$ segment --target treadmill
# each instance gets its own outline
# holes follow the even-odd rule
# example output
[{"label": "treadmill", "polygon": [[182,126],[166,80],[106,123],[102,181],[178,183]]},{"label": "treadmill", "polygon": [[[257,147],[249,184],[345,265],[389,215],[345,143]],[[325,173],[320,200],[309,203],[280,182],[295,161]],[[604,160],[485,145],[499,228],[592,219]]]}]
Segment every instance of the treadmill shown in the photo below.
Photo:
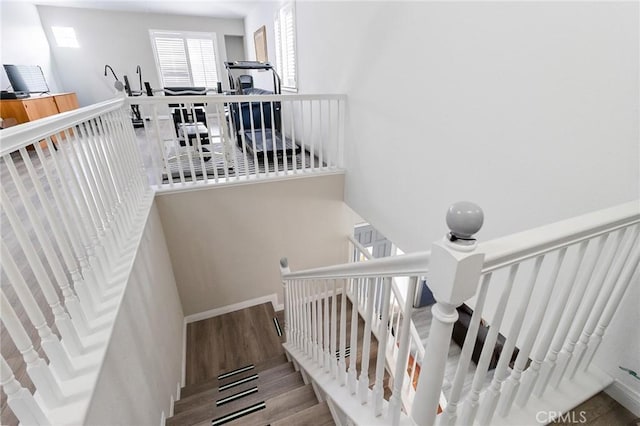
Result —
[{"label": "treadmill", "polygon": [[[237,144],[241,147],[245,146],[250,153],[270,157],[276,156],[291,155],[299,150],[294,140],[282,134],[281,103],[276,101],[270,101],[254,102],[233,102],[229,103],[230,118],[229,123],[237,135]],[[281,83],[280,78],[271,64],[267,62],[249,61],[236,61],[234,62],[225,62],[229,80],[229,84],[232,94],[243,95],[281,95]],[[253,87],[253,78],[246,73],[253,70],[272,71],[274,90],[270,91]]]}]

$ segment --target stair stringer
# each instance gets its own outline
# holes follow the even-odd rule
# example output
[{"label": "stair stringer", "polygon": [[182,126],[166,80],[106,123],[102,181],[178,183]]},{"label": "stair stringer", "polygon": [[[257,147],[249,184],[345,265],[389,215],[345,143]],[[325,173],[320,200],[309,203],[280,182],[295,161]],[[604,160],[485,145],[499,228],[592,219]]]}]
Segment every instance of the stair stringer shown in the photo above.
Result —
[{"label": "stair stringer", "polygon": [[[333,418],[337,425],[346,425],[350,424],[372,426],[389,426],[389,419],[385,416],[375,416],[370,404],[361,404],[358,398],[350,392],[347,386],[343,386],[321,367],[317,366],[314,362],[290,344],[282,343],[288,358],[292,360],[294,364],[313,383],[314,388],[322,392],[330,407]],[[402,412],[398,426],[414,426],[414,422]],[[383,413],[387,412],[388,402],[383,400]],[[372,391],[368,390],[369,396],[368,400],[372,400]]]}]

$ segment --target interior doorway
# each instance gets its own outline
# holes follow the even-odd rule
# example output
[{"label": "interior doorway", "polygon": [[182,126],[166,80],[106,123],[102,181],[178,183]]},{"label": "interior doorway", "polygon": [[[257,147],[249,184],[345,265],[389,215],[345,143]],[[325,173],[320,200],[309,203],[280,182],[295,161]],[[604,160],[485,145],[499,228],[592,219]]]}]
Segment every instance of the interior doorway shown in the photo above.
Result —
[{"label": "interior doorway", "polygon": [[227,61],[231,62],[236,61],[242,61],[246,60],[245,48],[244,43],[244,37],[242,36],[225,35],[224,38],[225,45],[227,56]]}]

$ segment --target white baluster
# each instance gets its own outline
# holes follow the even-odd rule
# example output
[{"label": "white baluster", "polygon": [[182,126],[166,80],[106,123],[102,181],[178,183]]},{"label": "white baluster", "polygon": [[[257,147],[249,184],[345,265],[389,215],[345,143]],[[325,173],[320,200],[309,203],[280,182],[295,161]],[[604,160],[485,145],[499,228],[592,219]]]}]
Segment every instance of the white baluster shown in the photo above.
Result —
[{"label": "white baluster", "polygon": [[359,387],[358,391],[361,404],[365,404],[368,402],[369,378],[369,365],[371,354],[370,355],[371,334],[372,334],[371,330],[373,318],[373,309],[375,285],[375,278],[366,279],[366,285],[367,303],[364,317],[365,325],[363,333],[363,345],[361,361],[361,370],[359,378]]},{"label": "white baluster", "polygon": [[347,288],[348,284],[348,280],[346,279],[342,281],[341,313],[340,316],[340,344],[340,353],[338,362],[339,378],[340,385],[342,386],[346,385],[347,376],[346,369],[346,328],[347,314],[346,309],[348,301]]},{"label": "white baluster", "polygon": [[[98,280],[106,280],[106,270],[108,263],[104,248],[99,241],[96,227],[94,227],[89,210],[75,177],[66,178],[58,156],[62,155],[54,150],[49,152],[50,157],[53,161],[55,172],[66,201],[66,205],[71,208],[71,217],[75,218],[76,226],[83,238],[83,242],[88,259],[88,264],[84,262],[81,257],[80,264],[82,268],[82,275],[86,281],[92,283]],[[48,170],[46,162],[42,161],[44,170]],[[72,195],[74,190],[77,196]],[[72,190],[69,185],[74,185]],[[36,147],[37,152],[40,147]]]},{"label": "white baluster", "polygon": [[377,416],[382,415],[384,395],[383,383],[385,368],[385,364],[389,326],[389,309],[392,283],[390,278],[386,278],[382,283],[383,287],[382,300],[382,307],[381,318],[378,336],[378,349],[376,361],[375,383],[373,389],[374,413]]},{"label": "white baluster", "polygon": [[[410,345],[410,316],[413,302],[412,297],[406,297],[402,311],[404,318],[401,329],[395,328],[396,336],[400,335],[400,343],[396,359],[392,395],[389,402],[389,411],[393,426],[399,425],[402,407],[402,391],[403,383],[405,378]],[[409,284],[407,290],[407,296],[415,294],[418,278],[414,276],[409,278]]]},{"label": "white baluster", "polygon": [[84,352],[84,347],[81,342],[74,326],[69,316],[62,306],[52,283],[36,250],[19,220],[15,211],[12,205],[7,203],[4,209],[14,234],[22,249],[47,302],[49,305],[54,315],[56,325],[61,334],[66,348],[73,355],[78,355]]},{"label": "white baluster", "polygon": [[534,386],[538,383],[540,367],[548,350],[553,337],[558,328],[559,322],[563,312],[566,307],[569,296],[573,288],[588,245],[588,241],[584,241],[580,245],[577,259],[574,264],[569,277],[565,285],[561,286],[560,293],[556,298],[557,302],[554,312],[552,313],[546,330],[541,335],[541,340],[538,345],[536,352],[532,358],[531,366],[523,379],[523,383],[517,395],[516,404],[521,407],[525,406],[532,392]]},{"label": "white baluster", "polygon": [[16,380],[14,375],[4,357],[0,356],[0,383],[7,397],[7,403],[22,425],[27,425],[44,426],[51,423],[47,418],[43,411],[33,397],[33,395]]},{"label": "white baluster", "polygon": [[[48,201],[47,196],[38,176],[34,169],[28,153],[25,148],[21,148],[20,152],[29,175],[39,198],[41,207],[45,214],[63,259],[71,275],[76,277],[80,277],[80,268],[72,251],[67,238],[76,240],[71,232],[65,235],[60,226],[59,222],[65,222],[67,218],[60,220],[60,214],[54,210]],[[24,187],[21,180],[17,178],[16,185],[21,195],[28,193]],[[15,179],[14,173],[18,173],[13,164],[10,164],[9,169]],[[94,300],[98,299],[98,294],[93,293]],[[25,207],[27,207],[28,202],[25,202]],[[32,223],[37,221],[32,219]]]},{"label": "white baluster", "polygon": [[316,310],[317,320],[316,324],[317,330],[317,336],[318,336],[316,349],[317,353],[318,364],[322,367],[324,367],[323,344],[323,323],[322,298],[321,299],[322,291],[322,284],[318,281],[316,281],[315,294],[314,296],[316,304]]},{"label": "white baluster", "polygon": [[[525,315],[529,307],[529,302],[544,258],[544,254],[536,258],[534,269],[526,286],[524,294],[521,299],[520,304],[516,310],[511,326],[507,335],[507,339],[501,352],[499,361],[494,373],[493,379],[490,386],[485,393],[481,405],[481,412],[479,416],[479,422],[483,423],[490,422],[494,414],[500,394],[501,386],[507,372],[508,365],[511,359],[516,340],[520,332]],[[518,373],[518,381],[520,375]]]},{"label": "white baluster", "polygon": [[[70,146],[68,150],[64,147],[57,152],[61,154],[61,158],[66,162],[64,169],[68,171],[68,176],[69,180],[75,187],[75,193],[77,197],[82,197],[94,227],[97,232],[97,237],[100,242],[95,244],[96,247],[104,245],[106,252],[105,258],[106,262],[105,272],[112,267],[113,254],[117,252],[111,240],[107,236],[102,218],[98,211],[99,209],[90,189],[87,183],[87,180],[81,171],[82,167],[77,161],[75,167],[67,151],[74,152]],[[99,256],[99,252],[95,253]]]},{"label": "white baluster", "polygon": [[[13,162],[10,158],[4,157],[8,169],[16,186],[20,200],[21,200],[32,226],[33,230],[54,273],[58,282],[64,284],[67,280],[66,275],[50,240],[47,233],[44,229],[37,211],[31,202],[27,191],[20,178]],[[80,275],[78,269],[72,267],[68,269],[74,282],[74,288],[79,295],[80,299],[83,304],[83,308],[87,316],[91,318],[95,315],[94,300],[94,296],[87,289],[84,285],[84,281]],[[2,205],[9,206],[9,198],[3,187],[0,187],[0,192],[3,200],[8,200]]]},{"label": "white baluster", "polygon": [[[616,285],[621,274],[624,266],[636,245],[637,235],[635,227],[625,229],[625,234],[624,243],[618,251],[614,261],[607,273],[604,285],[595,304],[592,307],[592,311],[577,344],[575,361],[570,368],[569,377],[573,378],[579,367],[587,350],[590,339],[598,323],[607,304],[615,292],[615,297],[622,297],[620,291],[616,292]],[[621,287],[617,287],[626,289],[626,286]]]},{"label": "white baluster", "polygon": [[97,211],[103,226],[105,237],[112,247],[117,251],[119,248],[110,222],[105,200],[105,195],[103,191],[99,189],[99,178],[96,177],[87,160],[81,145],[83,143],[75,132],[72,140],[68,147],[68,151],[78,168],[84,178],[79,181],[84,183],[95,202],[97,207]]},{"label": "white baluster", "polygon": [[[164,171],[166,172],[168,182],[170,187],[174,187],[173,177],[170,168],[166,150],[165,143],[162,137],[162,132],[159,125],[159,120],[157,108],[155,104],[153,107],[153,120],[155,132],[157,143],[157,147],[158,151],[161,156],[164,167]],[[161,172],[159,182],[163,184],[162,174]]]},{"label": "white baluster", "polygon": [[296,292],[298,301],[297,306],[298,328],[298,347],[303,353],[306,342],[306,336],[305,332],[306,328],[306,321],[304,303],[304,282],[300,280],[294,281],[296,288]]},{"label": "white baluster", "polygon": [[357,390],[357,371],[356,367],[357,351],[358,310],[357,302],[359,297],[360,289],[360,279],[355,279],[353,282],[353,295],[351,325],[350,348],[348,374],[348,384],[351,394],[355,394]]},{"label": "white baluster", "polygon": [[[581,297],[570,297],[568,304],[564,309],[564,313],[552,342],[550,350],[546,360],[543,364],[535,392],[537,396],[541,396],[546,388],[556,368],[556,361],[571,327],[577,311],[580,306]],[[588,285],[591,280],[597,261],[600,258],[609,234],[605,234],[599,238],[596,254],[593,261],[589,262],[579,273],[575,294],[580,295],[586,294]]]},{"label": "white baluster", "polygon": [[62,379],[68,379],[73,377],[75,372],[67,353],[62,346],[60,341],[56,335],[52,333],[34,297],[31,293],[22,275],[11,254],[3,241],[0,241],[0,249],[1,256],[0,260],[9,281],[12,286],[31,322],[36,329],[41,340],[41,345],[55,370]]},{"label": "white baluster", "polygon": [[304,349],[305,355],[312,359],[312,322],[310,294],[311,281],[302,281],[301,283],[303,286],[303,299],[304,331]]},{"label": "white baluster", "polygon": [[498,302],[494,318],[484,343],[480,358],[477,365],[472,384],[472,389],[466,400],[459,423],[464,425],[473,423],[475,419],[479,405],[479,394],[486,376],[499,331],[513,285],[519,268],[519,264],[514,264],[510,268],[507,282]]},{"label": "white baluster", "polygon": [[128,214],[129,211],[124,203],[124,191],[121,190],[122,186],[122,175],[119,171],[120,169],[119,164],[114,154],[110,149],[111,145],[109,144],[110,136],[106,131],[101,120],[93,120],[89,124],[95,136],[94,143],[89,146],[93,149],[94,160],[101,168],[102,178],[108,181],[108,188],[114,224],[118,228],[118,232],[121,239],[128,239],[127,230],[131,223],[131,218]]},{"label": "white baluster", "polygon": [[[560,250],[550,278],[544,286],[542,293],[542,298],[537,303],[536,309],[532,317],[531,324],[528,328],[516,359],[513,371],[504,384],[500,397],[498,409],[500,415],[504,417],[508,415],[516,395],[520,389],[520,381],[522,374],[528,362],[531,350],[540,330],[541,325],[547,311],[548,305],[567,251],[566,247]],[[519,334],[519,326],[518,331],[514,334],[510,333],[502,353],[502,357],[505,357],[504,368],[505,373],[513,350],[509,344],[509,337],[514,346]],[[532,369],[528,372],[530,379],[537,374],[537,369]],[[522,392],[531,393],[531,389],[528,384]],[[515,321],[520,320],[516,317]]]},{"label": "white baluster", "polygon": [[488,289],[492,274],[490,273],[484,275],[478,294],[478,295],[472,316],[462,349],[454,378],[447,402],[447,405],[442,414],[439,425],[451,425],[455,424],[457,417],[457,408],[460,396],[464,383],[465,377],[468,371],[474,348]]},{"label": "white baluster", "polygon": [[620,275],[619,281],[612,294],[606,308],[601,317],[592,339],[593,341],[585,355],[584,370],[587,370],[601,342],[607,327],[618,308],[635,272],[640,262],[640,244],[637,243],[640,235],[636,234],[635,247],[633,253],[628,257],[623,270]]},{"label": "white baluster", "polygon": [[44,404],[49,408],[54,408],[64,401],[65,397],[57,381],[46,363],[38,354],[34,349],[31,341],[11,305],[2,291],[0,291],[0,308],[2,311],[2,315],[1,319],[13,341],[16,347],[20,352],[26,365],[26,371],[42,398]]},{"label": "white baluster", "polygon": [[[41,246],[43,249],[52,271],[65,299],[65,304],[72,315],[72,319],[80,334],[87,335],[87,321],[83,309],[78,298],[69,285],[66,275],[58,258],[54,253],[53,249],[43,230],[38,228],[39,222],[33,223],[32,224]],[[12,226],[17,230],[23,228],[16,223],[17,215],[12,205],[8,202],[3,202],[2,204]],[[8,196],[2,186],[0,186],[0,197],[4,200],[8,200]],[[36,256],[32,258],[34,262],[40,257]]]},{"label": "white baluster", "polygon": [[338,295],[337,290],[337,283],[335,279],[333,281],[333,295],[331,299],[331,336],[330,347],[329,351],[330,351],[331,374],[334,380],[339,380],[338,375],[337,354],[337,325],[338,321],[337,312]]},{"label": "white baluster", "polygon": [[[75,200],[70,196],[66,186],[67,184],[60,173],[56,175],[61,178],[57,181],[39,144],[34,145],[56,204],[60,212],[60,216],[71,243],[80,267],[80,272],[83,277],[90,282],[95,282],[99,279],[104,280],[105,275],[102,268],[102,264],[96,259],[91,242],[85,228],[86,224],[76,205]],[[79,302],[74,293],[70,290],[65,278],[66,290],[60,282],[65,300],[65,304],[81,334],[86,335],[87,323],[83,313],[79,307]],[[54,155],[51,151],[51,158],[56,165],[57,163]]]},{"label": "white baluster", "polygon": [[605,255],[597,258],[594,262],[598,262],[595,273],[589,277],[589,281],[587,291],[581,302],[581,308],[573,320],[568,339],[567,339],[559,356],[557,367],[558,367],[557,374],[552,380],[553,386],[557,388],[562,380],[574,355],[573,353],[580,335],[586,323],[594,305],[602,288],[608,271],[616,253],[619,250],[624,232],[618,232],[608,251],[605,250]]},{"label": "white baluster", "polygon": [[312,340],[312,347],[313,359],[315,363],[320,363],[322,359],[318,359],[318,338],[319,340],[318,331],[317,294],[317,281],[312,281],[310,286],[311,292],[310,296],[311,310]]},{"label": "white baluster", "polygon": [[[285,304],[285,331],[286,341],[290,343],[292,342],[292,336],[291,323],[293,322],[292,305],[293,305],[292,294],[293,289],[290,287],[290,283],[283,279],[282,278],[283,275],[290,272],[287,258],[281,258],[280,263],[280,269],[281,279],[283,287]],[[193,112],[194,116],[195,118],[195,112]]]},{"label": "white baluster", "polygon": [[115,221],[114,213],[116,206],[112,191],[110,174],[105,175],[102,166],[105,161],[96,161],[93,149],[98,142],[95,134],[91,125],[91,120],[79,126],[81,135],[85,136],[87,142],[76,146],[80,156],[95,178],[96,186],[102,196],[105,216],[114,234],[114,238],[117,242],[122,239],[123,235],[118,222]]},{"label": "white baluster", "polygon": [[329,312],[329,305],[330,301],[329,297],[327,280],[324,280],[324,297],[323,301],[324,307],[324,336],[323,340],[324,354],[324,368],[326,373],[330,373],[331,369],[331,363],[330,344],[331,340],[329,324],[330,319]]},{"label": "white baluster", "polygon": [[433,244],[431,252],[431,288],[437,303],[432,307],[433,318],[414,402],[410,415],[417,424],[429,426],[434,424],[439,403],[446,361],[454,323],[458,317],[456,307],[473,296],[476,292],[484,259],[484,254],[474,252],[478,243],[472,237],[482,226],[484,216],[481,209],[475,203],[461,202],[451,206],[447,213],[447,224],[452,231],[446,238]]}]

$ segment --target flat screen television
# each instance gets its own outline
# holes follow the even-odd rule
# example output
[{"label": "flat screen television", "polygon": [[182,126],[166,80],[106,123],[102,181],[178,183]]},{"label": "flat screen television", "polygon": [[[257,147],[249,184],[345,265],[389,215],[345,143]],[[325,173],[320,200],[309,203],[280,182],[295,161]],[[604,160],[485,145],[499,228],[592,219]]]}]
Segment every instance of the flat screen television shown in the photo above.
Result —
[{"label": "flat screen television", "polygon": [[36,65],[12,65],[4,64],[4,68],[14,92],[37,93],[47,93],[50,91],[43,73],[41,67]]}]

